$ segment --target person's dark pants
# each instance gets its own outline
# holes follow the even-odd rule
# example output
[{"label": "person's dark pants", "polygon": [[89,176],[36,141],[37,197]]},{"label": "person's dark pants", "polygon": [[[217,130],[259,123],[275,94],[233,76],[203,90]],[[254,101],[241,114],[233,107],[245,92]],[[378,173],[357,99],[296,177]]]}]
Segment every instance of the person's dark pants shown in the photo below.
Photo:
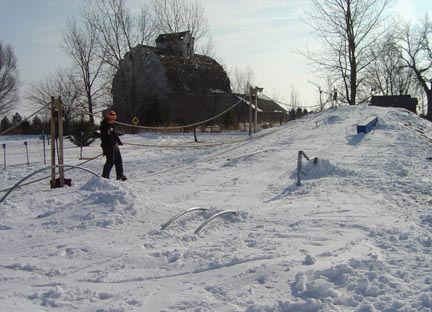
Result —
[{"label": "person's dark pants", "polygon": [[105,151],[106,161],[104,165],[103,170],[102,177],[107,178],[109,178],[110,173],[113,166],[115,166],[116,173],[117,179],[119,179],[124,176],[123,171],[122,159],[120,151],[118,147],[117,146],[110,150]]}]

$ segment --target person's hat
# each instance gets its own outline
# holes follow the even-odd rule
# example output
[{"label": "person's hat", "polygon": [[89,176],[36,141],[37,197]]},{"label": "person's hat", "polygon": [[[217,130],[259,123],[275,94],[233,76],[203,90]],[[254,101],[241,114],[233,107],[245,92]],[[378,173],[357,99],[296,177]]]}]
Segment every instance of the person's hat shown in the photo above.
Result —
[{"label": "person's hat", "polygon": [[117,115],[115,111],[109,111],[107,115],[107,118],[111,120],[115,120],[117,119]]}]

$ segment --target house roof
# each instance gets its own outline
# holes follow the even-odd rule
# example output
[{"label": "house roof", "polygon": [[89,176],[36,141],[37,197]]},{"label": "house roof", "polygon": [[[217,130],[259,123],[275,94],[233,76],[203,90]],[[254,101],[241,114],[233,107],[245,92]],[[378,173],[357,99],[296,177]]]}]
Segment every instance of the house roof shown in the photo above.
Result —
[{"label": "house roof", "polygon": [[[265,99],[263,98],[258,96],[258,108],[262,110],[262,112],[287,112],[287,110],[283,107],[278,104],[274,101],[270,99]],[[237,96],[242,98],[247,101],[248,104],[249,102],[249,95],[243,94],[234,94]]]}]

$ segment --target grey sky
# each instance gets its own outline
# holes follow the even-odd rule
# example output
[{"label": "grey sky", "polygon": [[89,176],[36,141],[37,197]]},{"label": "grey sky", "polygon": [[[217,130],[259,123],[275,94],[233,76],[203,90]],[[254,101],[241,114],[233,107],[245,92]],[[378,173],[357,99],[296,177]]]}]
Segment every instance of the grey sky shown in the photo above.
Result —
[{"label": "grey sky", "polygon": [[[308,0],[202,0],[210,26],[217,57],[227,68],[252,68],[255,74],[256,83],[264,88],[266,94],[288,100],[291,88],[295,88],[300,97],[301,102],[308,106],[316,105],[318,97],[315,87],[307,81],[321,82],[312,74],[312,69],[305,58],[295,52],[300,49],[313,48],[315,44],[309,30],[302,20],[302,16],[309,2]],[[69,17],[77,16],[83,0],[0,0],[0,41],[14,47],[18,60],[21,89],[27,88],[28,84],[45,78],[58,69],[70,66],[70,62],[61,47],[62,32]],[[426,10],[431,11],[431,6],[427,0],[396,0],[396,9],[406,17],[423,15]],[[128,6],[132,9],[138,8],[148,0],[128,0]]]}]

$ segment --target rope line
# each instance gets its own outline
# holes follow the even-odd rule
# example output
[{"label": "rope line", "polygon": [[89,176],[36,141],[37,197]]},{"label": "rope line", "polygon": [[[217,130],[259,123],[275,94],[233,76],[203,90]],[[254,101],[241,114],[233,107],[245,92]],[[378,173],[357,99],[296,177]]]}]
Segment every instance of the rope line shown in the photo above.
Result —
[{"label": "rope line", "polygon": [[242,139],[223,142],[205,143],[199,143],[195,145],[193,144],[185,144],[181,145],[179,144],[175,145],[171,145],[165,144],[166,145],[151,144],[147,144],[129,143],[125,142],[122,144],[127,145],[129,145],[147,147],[171,148],[199,148],[212,147],[216,146],[233,144],[238,143],[245,141],[250,140],[250,137],[246,137]]},{"label": "rope line", "polygon": [[143,129],[158,130],[175,130],[194,127],[201,125],[218,118],[221,116],[234,108],[242,102],[242,99],[239,99],[239,101],[227,109],[216,115],[206,120],[201,121],[186,125],[180,126],[164,127],[160,127],[142,126],[126,123],[115,121],[116,124],[133,128]]}]

